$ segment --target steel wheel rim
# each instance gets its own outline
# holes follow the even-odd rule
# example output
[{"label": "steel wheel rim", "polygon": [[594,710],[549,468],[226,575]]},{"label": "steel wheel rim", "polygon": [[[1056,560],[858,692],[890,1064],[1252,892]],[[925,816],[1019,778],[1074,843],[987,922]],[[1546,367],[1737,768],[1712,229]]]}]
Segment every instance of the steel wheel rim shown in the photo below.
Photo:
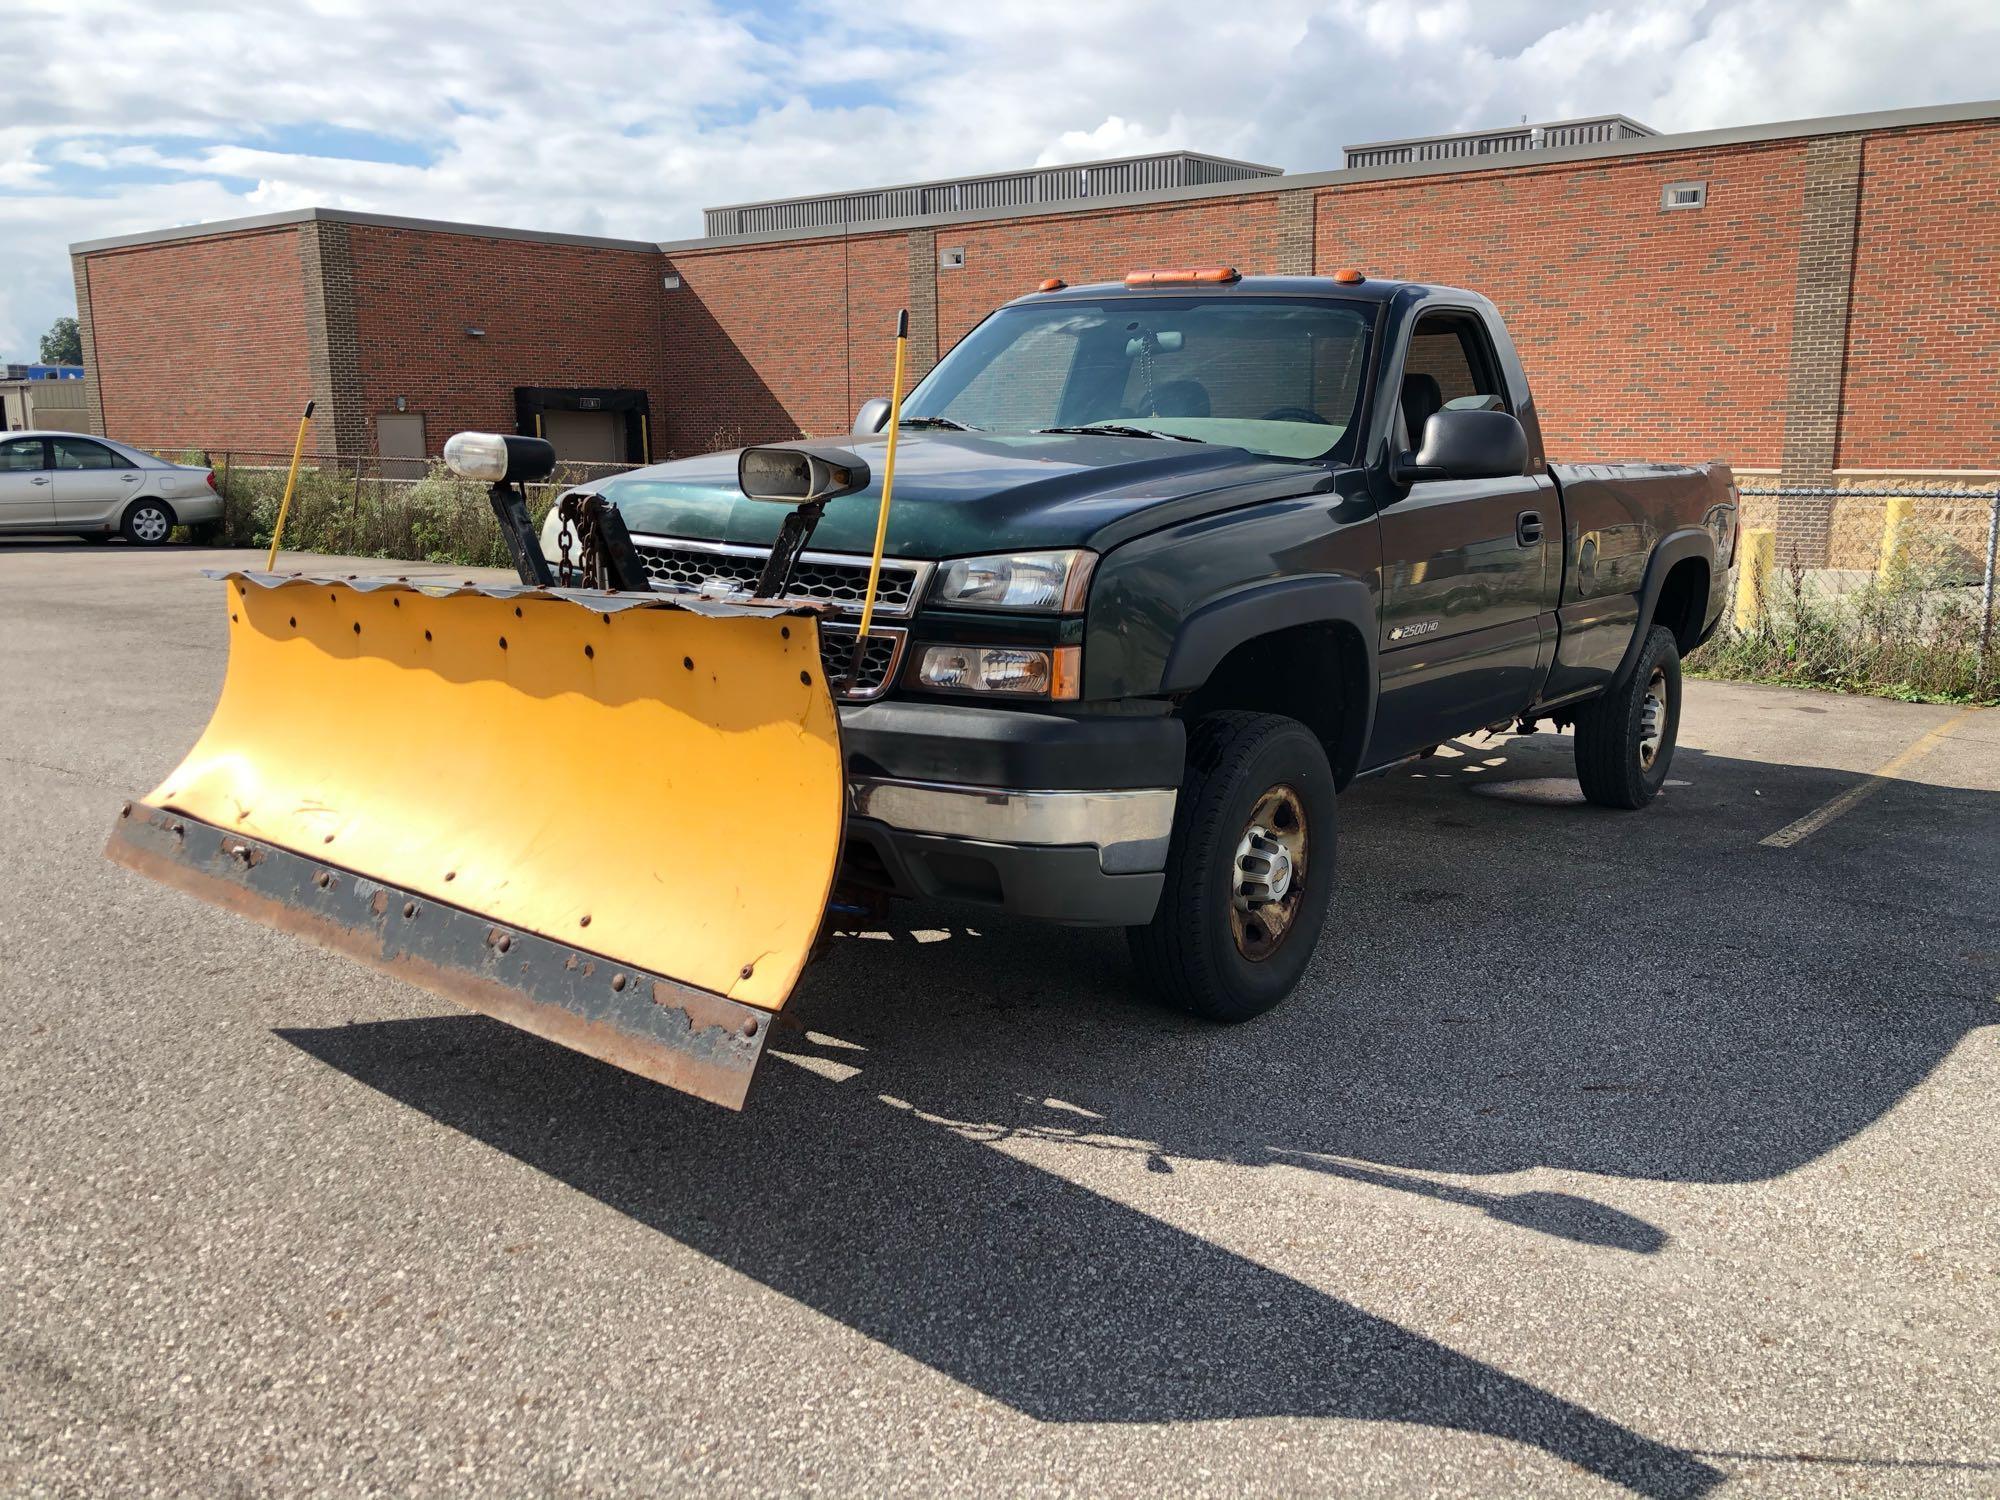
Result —
[{"label": "steel wheel rim", "polygon": [[1655,668],[1648,682],[1640,707],[1638,752],[1640,768],[1649,772],[1657,760],[1664,741],[1666,729],[1666,684],[1664,668]]},{"label": "steel wheel rim", "polygon": [[1252,809],[1240,837],[1232,863],[1229,914],[1233,939],[1241,955],[1254,963],[1269,958],[1291,933],[1304,898],[1310,853],[1303,800],[1293,787],[1282,783],[1267,790]]},{"label": "steel wheel rim", "polygon": [[163,539],[170,529],[165,513],[157,507],[147,506],[135,511],[132,520],[133,531],[141,540],[154,541]]}]

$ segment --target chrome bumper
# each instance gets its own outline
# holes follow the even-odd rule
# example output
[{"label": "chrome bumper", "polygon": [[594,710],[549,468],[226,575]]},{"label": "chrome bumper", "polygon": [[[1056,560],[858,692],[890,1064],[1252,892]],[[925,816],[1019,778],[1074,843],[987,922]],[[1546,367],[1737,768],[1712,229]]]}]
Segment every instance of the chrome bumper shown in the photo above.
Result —
[{"label": "chrome bumper", "polygon": [[1174,787],[1108,791],[1055,791],[1011,789],[858,777],[849,780],[850,811],[899,830],[1001,844],[1035,846],[1091,846],[1097,848],[1101,869],[1108,874],[1160,872],[1165,867],[1177,794]]}]

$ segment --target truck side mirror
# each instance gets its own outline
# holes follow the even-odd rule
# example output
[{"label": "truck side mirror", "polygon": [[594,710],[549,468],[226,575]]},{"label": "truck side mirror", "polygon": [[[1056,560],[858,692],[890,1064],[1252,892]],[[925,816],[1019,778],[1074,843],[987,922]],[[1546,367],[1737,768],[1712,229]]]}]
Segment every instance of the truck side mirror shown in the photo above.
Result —
[{"label": "truck side mirror", "polygon": [[877,397],[864,402],[857,413],[852,428],[853,435],[869,435],[881,432],[886,424],[890,409],[890,401],[886,398]]},{"label": "truck side mirror", "polygon": [[1397,455],[1391,465],[1391,477],[1398,485],[1440,479],[1464,480],[1521,476],[1527,470],[1528,448],[1525,432],[1517,418],[1508,412],[1448,408],[1434,413],[1426,423],[1422,446],[1418,453]]}]

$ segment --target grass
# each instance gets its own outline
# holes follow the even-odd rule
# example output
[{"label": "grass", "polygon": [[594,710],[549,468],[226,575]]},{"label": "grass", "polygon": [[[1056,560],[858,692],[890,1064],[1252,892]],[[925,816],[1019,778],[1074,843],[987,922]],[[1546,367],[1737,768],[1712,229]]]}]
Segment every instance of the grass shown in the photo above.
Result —
[{"label": "grass", "polygon": [[[312,552],[453,565],[508,566],[511,560],[491,511],[485,485],[457,478],[440,464],[433,464],[421,478],[400,483],[319,468],[302,468],[286,521],[283,545],[287,552]],[[216,471],[224,515],[212,538],[217,545],[268,548],[286,481],[284,468],[236,467]],[[538,529],[562,484],[530,486],[530,513]]]}]

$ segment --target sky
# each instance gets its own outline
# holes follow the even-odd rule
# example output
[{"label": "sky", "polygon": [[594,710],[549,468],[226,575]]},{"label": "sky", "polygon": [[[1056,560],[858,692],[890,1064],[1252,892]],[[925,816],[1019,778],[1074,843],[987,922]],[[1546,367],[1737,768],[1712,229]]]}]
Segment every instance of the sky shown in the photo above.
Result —
[{"label": "sky", "polygon": [[227,0],[7,0],[0,20],[0,358],[33,358],[40,333],[74,306],[67,245],[79,240],[315,205],[649,240],[694,237],[705,205],[1178,148],[1206,151],[1308,172],[1338,167],[1346,143],[1616,111],[1673,132],[2000,95],[2000,4],[1982,0],[1635,0],[1613,7],[1559,0],[1257,0],[1256,5],[1166,4],[1143,0],[757,0],[609,0],[516,6],[508,0],[322,0],[278,6]]}]

